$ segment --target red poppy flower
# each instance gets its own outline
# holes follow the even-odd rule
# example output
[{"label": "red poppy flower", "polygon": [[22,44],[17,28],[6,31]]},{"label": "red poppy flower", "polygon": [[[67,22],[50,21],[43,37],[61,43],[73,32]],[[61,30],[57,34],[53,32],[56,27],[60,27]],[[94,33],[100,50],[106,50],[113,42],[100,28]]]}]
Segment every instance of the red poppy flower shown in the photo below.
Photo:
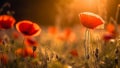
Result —
[{"label": "red poppy flower", "polygon": [[38,44],[37,41],[31,38],[27,38],[27,40],[26,38],[24,42],[26,46],[33,46],[37,47]]},{"label": "red poppy flower", "polygon": [[64,39],[69,41],[70,42],[74,42],[76,40],[76,36],[74,32],[71,32],[73,31],[69,28],[66,28],[63,33],[64,33]]},{"label": "red poppy flower", "polygon": [[15,20],[12,16],[6,15],[1,15],[0,18],[0,29],[8,29],[13,27],[15,22]]},{"label": "red poppy flower", "polygon": [[20,31],[23,35],[28,36],[36,36],[40,34],[41,30],[39,26],[40,25],[35,24],[37,23],[32,23],[31,21],[25,20],[23,21],[21,21],[16,24],[16,29],[17,29],[19,33]]},{"label": "red poppy flower", "polygon": [[59,36],[58,34],[58,39],[63,40],[68,40],[70,37],[72,33],[71,29],[67,28],[63,31],[63,34],[62,32]]},{"label": "red poppy flower", "polygon": [[25,55],[30,56],[33,54],[33,49],[30,47],[25,47],[24,49]]},{"label": "red poppy flower", "polygon": [[93,13],[89,12],[82,12],[84,13],[80,13],[79,17],[80,17],[81,24],[88,28],[93,29],[100,25],[104,23],[103,19],[99,16]]},{"label": "red poppy flower", "polygon": [[15,53],[17,56],[26,57],[34,55],[33,49],[30,47],[26,47],[24,48],[20,48],[15,51]]},{"label": "red poppy flower", "polygon": [[64,31],[64,34],[67,39],[71,34],[72,32],[70,28],[66,28]]},{"label": "red poppy flower", "polygon": [[53,26],[49,27],[48,28],[48,33],[52,34],[50,35],[54,35],[58,32],[57,31],[56,27],[51,27]]},{"label": "red poppy flower", "polygon": [[32,54],[31,55],[32,58],[36,58],[37,57],[37,53],[35,52]]},{"label": "red poppy flower", "polygon": [[7,54],[0,54],[0,60],[2,64],[6,65],[8,62],[8,58]]},{"label": "red poppy flower", "polygon": [[103,40],[107,42],[108,41],[111,39],[114,39],[116,37],[115,34],[108,32],[106,32],[103,36]]},{"label": "red poppy flower", "polygon": [[24,48],[20,48],[16,50],[15,53],[17,56],[26,57],[29,55],[26,53]]},{"label": "red poppy flower", "polygon": [[60,35],[56,38],[59,40],[60,40],[64,41],[66,39],[61,35]]},{"label": "red poppy flower", "polygon": [[115,26],[111,23],[110,23],[106,25],[106,30],[111,33],[115,33]]},{"label": "red poppy flower", "polygon": [[17,56],[22,55],[23,51],[23,50],[24,49],[20,48],[16,50],[15,53]]},{"label": "red poppy flower", "polygon": [[78,57],[78,53],[76,49],[75,49],[71,51],[70,54],[75,57]]}]

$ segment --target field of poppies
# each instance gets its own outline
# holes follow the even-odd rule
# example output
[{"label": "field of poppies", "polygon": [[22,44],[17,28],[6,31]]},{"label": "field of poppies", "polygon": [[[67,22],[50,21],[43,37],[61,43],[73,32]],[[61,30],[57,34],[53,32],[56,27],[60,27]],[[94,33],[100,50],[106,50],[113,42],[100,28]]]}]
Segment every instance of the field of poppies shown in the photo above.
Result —
[{"label": "field of poppies", "polygon": [[115,22],[116,21],[111,21],[106,23],[100,16],[92,12],[81,12],[78,17],[81,24],[82,25],[77,25],[74,27],[69,28],[67,27],[62,29],[55,27],[57,26],[41,27],[43,26],[37,24],[37,22],[34,22],[30,20],[22,20],[17,22],[17,20],[12,15],[6,14],[1,14],[0,17],[0,68],[119,68],[120,66],[120,62],[119,64],[120,58],[120,38],[119,33],[120,25]]},{"label": "field of poppies", "polygon": [[80,22],[83,25],[77,25],[76,27],[72,28],[57,29],[57,28],[53,26],[49,26],[48,28],[43,28],[39,25],[36,23],[29,20],[24,20],[17,22],[16,21],[14,17],[9,15],[0,15],[0,68],[22,68],[20,67],[27,68],[75,68],[119,68],[119,60],[120,56],[119,51],[119,26],[112,22],[105,24],[104,20],[99,16],[91,12],[83,12],[79,14]]}]

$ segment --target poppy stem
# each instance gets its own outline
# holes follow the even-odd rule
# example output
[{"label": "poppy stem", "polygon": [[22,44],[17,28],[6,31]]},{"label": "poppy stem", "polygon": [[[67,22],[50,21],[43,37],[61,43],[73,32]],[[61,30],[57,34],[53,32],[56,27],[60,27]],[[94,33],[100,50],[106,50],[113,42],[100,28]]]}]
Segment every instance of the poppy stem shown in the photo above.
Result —
[{"label": "poppy stem", "polygon": [[120,22],[118,20],[120,13],[120,4],[118,4],[115,17],[115,21],[112,17],[113,23],[114,23],[116,28],[115,28],[118,34],[120,34],[120,30],[119,32],[118,25],[116,25]]},{"label": "poppy stem", "polygon": [[85,38],[84,42],[85,54],[85,58],[88,59],[89,59],[89,48],[88,50],[89,42],[89,29],[87,28],[85,32]]},{"label": "poppy stem", "polygon": [[[24,53],[24,50],[23,50],[24,49],[24,41],[25,41],[25,37],[23,37],[22,46],[21,47],[22,48],[22,55]],[[23,55],[22,56],[23,56]]]}]

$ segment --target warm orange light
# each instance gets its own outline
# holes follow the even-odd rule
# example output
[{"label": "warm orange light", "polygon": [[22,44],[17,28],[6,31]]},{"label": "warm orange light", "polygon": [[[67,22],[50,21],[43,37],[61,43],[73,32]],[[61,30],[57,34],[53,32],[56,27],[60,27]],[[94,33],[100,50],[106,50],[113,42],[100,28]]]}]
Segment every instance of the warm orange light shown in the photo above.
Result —
[{"label": "warm orange light", "polygon": [[97,0],[73,0],[73,1],[70,6],[76,10],[79,11],[77,10],[84,11],[97,11],[98,10],[97,5],[98,7],[98,3]]}]

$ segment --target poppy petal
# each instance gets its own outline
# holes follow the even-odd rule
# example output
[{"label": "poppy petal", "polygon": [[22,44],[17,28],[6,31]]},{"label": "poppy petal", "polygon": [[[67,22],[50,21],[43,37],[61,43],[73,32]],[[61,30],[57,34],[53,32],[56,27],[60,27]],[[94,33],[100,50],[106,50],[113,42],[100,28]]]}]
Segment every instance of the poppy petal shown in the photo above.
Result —
[{"label": "poppy petal", "polygon": [[36,36],[40,34],[41,30],[39,26],[40,25],[35,24],[37,23],[32,23],[31,21],[25,20],[23,21],[21,21],[16,24],[16,29],[17,29],[19,33],[20,31],[23,35],[28,36]]},{"label": "poppy petal", "polygon": [[33,54],[33,49],[30,47],[25,47],[24,51],[25,49],[25,54],[29,56]]},{"label": "poppy petal", "polygon": [[106,30],[111,33],[114,33],[115,31],[115,25],[114,25],[111,23],[110,23],[106,25]]},{"label": "poppy petal", "polygon": [[35,36],[39,35],[41,31],[39,27],[36,23],[33,23],[33,25],[30,31],[30,34],[34,34],[34,36]]},{"label": "poppy petal", "polygon": [[76,49],[74,51],[73,49],[70,53],[72,56],[77,57],[78,57],[78,53]]},{"label": "poppy petal", "polygon": [[103,19],[99,16],[93,13],[89,12],[82,12],[84,13],[80,13],[79,17],[80,17],[81,24],[88,28],[93,29],[100,25],[104,23]]},{"label": "poppy petal", "polygon": [[38,45],[36,41],[34,39],[28,38],[27,39],[26,38],[24,42],[26,46],[35,46],[36,47]]},{"label": "poppy petal", "polygon": [[0,29],[8,29],[14,26],[15,20],[12,16],[6,15],[1,15],[0,18]]},{"label": "poppy petal", "polygon": [[54,35],[58,32],[57,31],[56,27],[51,26],[49,27],[48,28],[48,33],[52,34],[50,35]]}]

